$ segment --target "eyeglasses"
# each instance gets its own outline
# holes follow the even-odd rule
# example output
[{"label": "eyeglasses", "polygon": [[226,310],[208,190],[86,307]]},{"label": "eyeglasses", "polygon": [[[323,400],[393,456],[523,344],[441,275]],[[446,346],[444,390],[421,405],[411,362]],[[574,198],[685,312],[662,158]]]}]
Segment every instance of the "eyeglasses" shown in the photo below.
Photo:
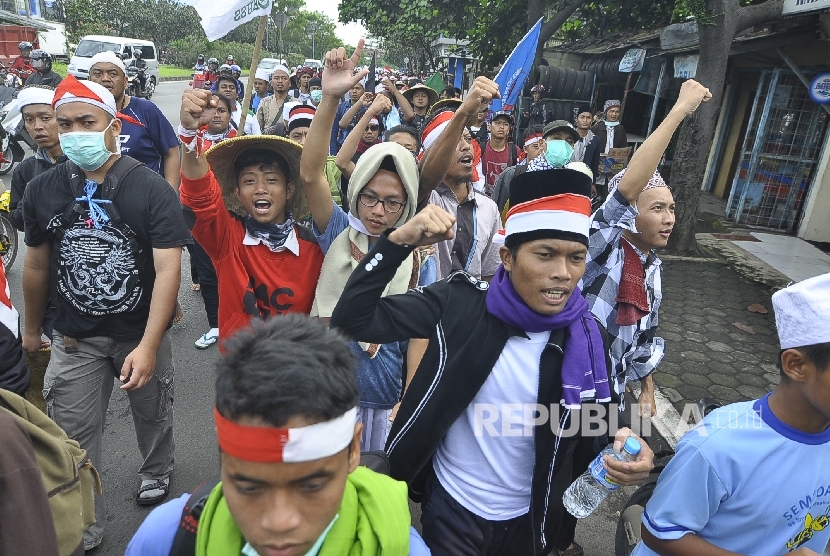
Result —
[{"label": "eyeglasses", "polygon": [[361,204],[370,208],[376,207],[378,203],[382,203],[385,211],[391,213],[399,213],[406,203],[392,200],[382,200],[373,195],[365,193],[360,193],[358,197]]},{"label": "eyeglasses", "polygon": [[379,125],[370,125],[366,128],[370,131],[378,131],[379,129]]}]

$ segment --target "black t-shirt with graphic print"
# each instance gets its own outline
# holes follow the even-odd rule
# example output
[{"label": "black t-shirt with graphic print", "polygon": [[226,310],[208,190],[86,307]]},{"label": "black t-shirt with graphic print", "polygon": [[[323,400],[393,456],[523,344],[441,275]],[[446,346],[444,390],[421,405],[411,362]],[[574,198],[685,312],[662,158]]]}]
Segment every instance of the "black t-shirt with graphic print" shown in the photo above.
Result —
[{"label": "black t-shirt with graphic print", "polygon": [[[76,199],[71,190],[67,163],[63,163],[33,179],[25,190],[24,204],[25,243],[32,247],[49,242],[52,248],[50,277],[52,298],[58,307],[54,327],[56,331],[75,338],[102,336],[121,341],[141,338],[146,327],[155,278],[153,250],[178,247],[191,243],[191,236],[183,218],[181,204],[175,192],[162,177],[142,165],[130,172],[119,185],[113,202],[124,223],[119,227],[106,223],[99,229],[93,225],[86,210],[70,223],[61,239],[56,234],[61,216]],[[99,185],[92,199],[105,199]],[[130,236],[134,236],[135,248],[131,246]]]}]

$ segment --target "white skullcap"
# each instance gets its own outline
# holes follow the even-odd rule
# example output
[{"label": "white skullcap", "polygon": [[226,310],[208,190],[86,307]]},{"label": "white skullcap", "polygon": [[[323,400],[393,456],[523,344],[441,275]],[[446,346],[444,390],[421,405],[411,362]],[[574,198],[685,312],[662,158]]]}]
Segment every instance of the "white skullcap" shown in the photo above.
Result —
[{"label": "white skullcap", "polygon": [[267,69],[261,68],[257,68],[256,72],[255,73],[255,79],[259,79],[264,81],[268,81],[270,80],[271,72],[270,73]]},{"label": "white skullcap", "polygon": [[110,63],[117,66],[126,76],[126,68],[122,60],[111,51],[105,51],[94,55],[90,61],[90,70],[98,63],[103,62]]},{"label": "white skullcap", "polygon": [[278,63],[271,71],[271,73],[272,77],[275,72],[280,71],[284,72],[287,76],[289,76],[291,72],[285,65],[279,64]]},{"label": "white skullcap", "polygon": [[55,93],[54,89],[37,86],[30,86],[22,89],[18,95],[18,102],[21,111],[23,107],[34,104],[45,104],[51,106]]},{"label": "white skullcap", "polygon": [[589,167],[583,162],[577,161],[568,163],[563,167],[581,172],[593,180],[594,178],[593,173]]},{"label": "white skullcap", "polygon": [[801,347],[830,342],[830,273],[828,273],[796,283],[773,294],[772,301],[781,349]]}]

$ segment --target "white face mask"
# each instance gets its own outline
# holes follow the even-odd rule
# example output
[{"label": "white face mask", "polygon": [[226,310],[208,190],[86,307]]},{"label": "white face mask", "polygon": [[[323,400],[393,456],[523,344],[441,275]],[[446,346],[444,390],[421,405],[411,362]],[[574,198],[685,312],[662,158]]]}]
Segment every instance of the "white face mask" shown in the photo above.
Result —
[{"label": "white face mask", "polygon": [[114,117],[103,131],[79,131],[67,132],[59,134],[59,141],[62,149],[67,158],[85,171],[92,171],[96,170],[105,164],[111,156],[120,154],[120,146],[116,146],[116,152],[108,151],[105,141],[105,135],[115,120]]}]

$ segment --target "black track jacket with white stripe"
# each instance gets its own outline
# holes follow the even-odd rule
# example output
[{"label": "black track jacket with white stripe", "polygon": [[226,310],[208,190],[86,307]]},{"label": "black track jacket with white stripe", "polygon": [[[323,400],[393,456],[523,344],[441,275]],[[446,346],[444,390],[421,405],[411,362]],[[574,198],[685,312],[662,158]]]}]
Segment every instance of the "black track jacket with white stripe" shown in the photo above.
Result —
[{"label": "black track jacket with white stripe", "polygon": [[[410,496],[416,502],[420,501],[424,482],[432,470],[432,457],[442,437],[465,410],[488,377],[510,337],[525,334],[487,312],[485,302],[488,285],[463,272],[456,272],[444,280],[397,295],[380,297],[398,267],[412,253],[412,248],[396,244],[383,235],[352,274],[331,318],[331,324],[354,340],[382,344],[414,338],[430,338],[429,346],[403,399],[386,445],[390,460],[392,477],[408,483]],[[526,554],[548,554],[557,538],[564,510],[562,497],[569,484],[584,471],[593,458],[608,442],[608,436],[583,437],[579,434],[567,438],[554,435],[550,420],[534,427],[535,458],[530,509],[534,541]],[[561,372],[563,350],[567,348],[564,329],[553,331],[541,357],[537,403],[549,408],[564,431],[570,423],[570,412],[561,406],[562,392]],[[608,403],[603,405],[607,416]]]}]

